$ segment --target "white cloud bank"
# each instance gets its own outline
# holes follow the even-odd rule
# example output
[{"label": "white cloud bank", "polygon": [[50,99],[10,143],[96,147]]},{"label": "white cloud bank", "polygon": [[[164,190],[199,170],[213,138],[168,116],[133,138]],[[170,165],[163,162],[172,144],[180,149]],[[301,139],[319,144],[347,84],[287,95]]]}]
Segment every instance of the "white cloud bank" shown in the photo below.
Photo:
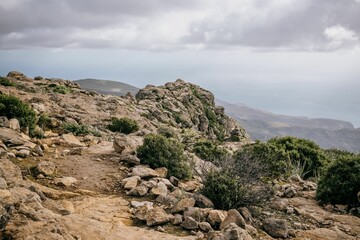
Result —
[{"label": "white cloud bank", "polygon": [[105,1],[89,0],[1,0],[0,5],[0,49],[43,48],[109,48],[165,51],[183,49],[219,49],[247,48],[270,51],[284,50],[297,51],[331,51],[341,49],[351,49],[359,47],[360,22],[360,5],[358,0],[279,0],[275,1],[261,0],[230,0],[226,1],[208,0],[134,0],[130,1],[122,0],[109,0]]}]

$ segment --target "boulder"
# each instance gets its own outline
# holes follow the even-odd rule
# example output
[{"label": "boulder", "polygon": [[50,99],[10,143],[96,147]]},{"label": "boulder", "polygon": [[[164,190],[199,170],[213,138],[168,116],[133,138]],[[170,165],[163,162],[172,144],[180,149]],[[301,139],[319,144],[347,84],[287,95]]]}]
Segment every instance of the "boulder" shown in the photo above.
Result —
[{"label": "boulder", "polygon": [[186,216],[191,217],[197,221],[200,222],[206,221],[206,220],[211,209],[206,209],[195,207],[189,207],[184,213],[185,218]]},{"label": "boulder", "polygon": [[287,188],[284,192],[284,196],[287,198],[291,198],[295,196],[297,192],[296,191],[294,187],[291,187]]},{"label": "boulder", "polygon": [[266,218],[263,222],[263,227],[266,232],[271,236],[275,238],[284,238],[288,237],[288,232],[289,232],[288,228],[287,223],[285,220],[272,218]]},{"label": "boulder", "polygon": [[2,158],[0,161],[0,177],[4,178],[6,181],[8,185],[21,181],[22,179],[21,169],[7,158]]},{"label": "boulder", "polygon": [[252,240],[253,238],[248,234],[246,230],[241,228],[237,225],[235,223],[231,223],[228,225],[221,231],[226,240]]},{"label": "boulder", "polygon": [[121,181],[121,185],[125,188],[123,189],[130,190],[136,187],[138,184],[140,180],[140,177],[138,176],[134,176],[126,178]]},{"label": "boulder", "polygon": [[168,215],[163,208],[159,207],[154,207],[156,208],[150,209],[148,210],[145,217],[146,222],[147,226],[151,226],[163,224],[169,222],[170,219]]},{"label": "boulder", "polygon": [[74,204],[73,206],[72,202],[65,200],[63,200],[60,202],[61,206],[59,209],[60,213],[63,215],[69,215],[74,213],[75,211]]},{"label": "boulder", "polygon": [[42,161],[37,164],[36,169],[39,174],[47,175],[48,176],[54,174],[56,167],[54,163],[49,161]]},{"label": "boulder", "polygon": [[224,221],[226,217],[223,211],[217,210],[210,210],[207,218],[207,222],[209,222],[213,227],[218,228],[220,224]]},{"label": "boulder", "polygon": [[7,183],[5,179],[1,177],[0,178],[0,189],[7,189],[8,185],[7,187]]},{"label": "boulder", "polygon": [[248,208],[244,207],[243,207],[239,209],[239,211],[242,216],[246,222],[250,222],[251,223],[253,221],[251,213]]},{"label": "boulder", "polygon": [[5,145],[10,146],[16,146],[23,145],[28,142],[28,140],[24,138],[21,134],[9,128],[5,128],[1,127],[0,130],[0,139]]},{"label": "boulder", "polygon": [[201,187],[201,183],[199,183],[199,182],[195,180],[191,180],[191,181],[184,182],[180,182],[178,185],[180,188],[188,192],[191,192],[196,190]]},{"label": "boulder", "polygon": [[153,207],[153,202],[145,201],[131,201],[130,203],[132,207],[137,208],[144,206]]},{"label": "boulder", "polygon": [[16,156],[22,158],[26,158],[30,156],[30,150],[26,149],[23,149],[19,150],[16,152],[15,153]]},{"label": "boulder", "polygon": [[186,229],[191,230],[195,230],[199,228],[198,223],[199,222],[197,222],[191,217],[184,217],[184,221],[181,221],[183,222],[179,225]]},{"label": "boulder", "polygon": [[138,165],[140,164],[140,160],[137,156],[129,154],[124,154],[120,156],[120,162],[124,162],[134,165]]},{"label": "boulder", "polygon": [[155,187],[151,189],[150,193],[153,195],[157,196],[162,195],[167,195],[168,190],[166,185],[162,182],[158,182],[156,186]]},{"label": "boulder", "polygon": [[44,104],[40,103],[32,103],[31,105],[34,110],[38,113],[42,113],[45,112],[46,108]]},{"label": "boulder", "polygon": [[156,202],[166,206],[169,207],[173,207],[176,202],[178,201],[174,196],[168,195],[160,195],[156,198]]},{"label": "boulder", "polygon": [[205,196],[201,194],[196,194],[192,197],[194,198],[196,202],[196,206],[200,207],[201,208],[213,208],[214,206],[213,202]]},{"label": "boulder", "polygon": [[166,178],[168,173],[168,169],[164,167],[159,168],[154,169],[158,174],[158,176],[162,178]]},{"label": "boulder", "polygon": [[199,223],[199,227],[202,231],[206,232],[209,232],[213,230],[211,226],[208,222],[201,222]]},{"label": "boulder", "polygon": [[77,181],[77,179],[73,177],[63,177],[59,178],[55,178],[54,181],[55,184],[61,186],[69,187],[74,185]]},{"label": "boulder", "polygon": [[85,145],[79,141],[77,137],[76,137],[72,134],[63,134],[59,139],[59,144],[63,146],[74,147],[85,147]]},{"label": "boulder", "polygon": [[244,219],[239,212],[235,209],[232,209],[228,211],[228,214],[225,219],[221,222],[220,226],[220,230],[224,229],[227,226],[232,223],[234,223],[238,226],[242,228],[245,228],[245,221]]},{"label": "boulder", "polygon": [[15,131],[20,132],[20,124],[18,120],[19,119],[14,118],[12,119],[10,119],[8,123],[9,124],[9,128]]},{"label": "boulder", "polygon": [[181,224],[181,223],[183,220],[183,216],[180,214],[175,214],[173,219],[172,222],[173,225],[177,225]]},{"label": "boulder", "polygon": [[141,178],[145,178],[158,177],[158,173],[152,169],[146,166],[140,165],[138,166],[136,166],[132,169],[131,176],[139,176]]},{"label": "boulder", "polygon": [[114,150],[118,153],[129,154],[134,154],[136,149],[143,144],[143,138],[138,136],[128,136],[124,134],[120,134],[119,136],[114,139],[113,146]]},{"label": "boulder", "polygon": [[171,213],[177,213],[182,212],[187,209],[187,208],[192,207],[195,205],[195,199],[191,198],[183,198],[185,199],[181,199],[171,210]]},{"label": "boulder", "polygon": [[[135,187],[130,190],[130,191],[126,193],[127,195],[140,196],[144,196],[148,193],[148,189],[145,185],[141,184],[141,185]],[[130,182],[126,183],[129,184],[129,183]]]}]

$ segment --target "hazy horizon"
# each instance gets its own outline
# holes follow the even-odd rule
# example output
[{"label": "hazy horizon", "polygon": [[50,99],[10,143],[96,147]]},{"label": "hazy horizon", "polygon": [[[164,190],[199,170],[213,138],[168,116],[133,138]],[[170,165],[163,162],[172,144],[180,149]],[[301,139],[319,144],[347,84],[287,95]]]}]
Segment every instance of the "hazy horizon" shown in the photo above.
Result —
[{"label": "hazy horizon", "polygon": [[230,102],[240,102],[250,106],[279,114],[336,119],[349,121],[356,126],[360,127],[360,78],[360,0],[354,0],[280,0],[276,1],[256,0],[231,0],[223,2],[212,0],[186,0],[182,1],[168,0],[129,1],[63,0],[56,1],[26,0],[1,0],[0,5],[0,75],[6,75],[8,71],[17,70],[31,76],[57,77],[66,79],[97,78],[122,81],[138,87],[148,84],[158,85],[179,78],[192,82],[212,91],[218,98]]}]

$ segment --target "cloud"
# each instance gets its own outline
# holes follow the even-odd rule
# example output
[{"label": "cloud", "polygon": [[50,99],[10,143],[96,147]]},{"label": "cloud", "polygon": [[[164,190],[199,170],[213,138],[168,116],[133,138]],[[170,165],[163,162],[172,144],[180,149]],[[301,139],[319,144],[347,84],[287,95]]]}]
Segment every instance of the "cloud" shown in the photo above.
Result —
[{"label": "cloud", "polygon": [[358,0],[316,0],[279,0],[275,1],[259,0],[218,1],[214,0],[134,0],[130,1],[122,0],[110,0],[106,1],[90,0],[1,0],[0,5],[0,49],[37,48],[107,48],[153,50],[201,49],[248,48],[271,51],[283,50],[306,51],[329,51],[359,47],[360,21],[360,5]]}]

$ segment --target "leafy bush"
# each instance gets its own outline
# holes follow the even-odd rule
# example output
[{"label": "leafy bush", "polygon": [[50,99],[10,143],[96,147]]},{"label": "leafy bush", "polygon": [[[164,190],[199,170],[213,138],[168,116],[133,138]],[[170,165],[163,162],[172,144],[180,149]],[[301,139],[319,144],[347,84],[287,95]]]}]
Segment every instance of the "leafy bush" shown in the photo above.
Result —
[{"label": "leafy bush", "polygon": [[16,84],[6,78],[2,77],[0,77],[0,85],[5,86],[15,86]]},{"label": "leafy bush", "polygon": [[263,143],[258,141],[254,144],[245,146],[234,154],[234,157],[237,162],[247,162],[245,161],[257,162],[261,167],[263,177],[268,177],[272,178],[276,177],[287,176],[290,174],[292,166],[289,157],[284,150],[271,143]]},{"label": "leafy bush", "polygon": [[229,154],[226,150],[222,148],[217,144],[216,143],[209,140],[201,140],[194,144],[193,150],[197,156],[205,160],[213,162],[215,164],[227,157]]},{"label": "leafy bush", "polygon": [[360,190],[360,156],[340,158],[328,167],[324,174],[319,181],[316,195],[317,199],[323,203],[342,204],[346,204],[352,206],[360,206],[360,204],[357,198],[357,194]]},{"label": "leafy bush", "polygon": [[270,199],[273,193],[269,185],[262,180],[262,176],[263,172],[262,165],[249,159],[241,161],[238,161],[234,159],[228,159],[222,162],[221,171],[212,171],[205,176],[201,192],[210,199],[212,200],[216,208],[228,210],[229,209],[260,204]]},{"label": "leafy bush", "polygon": [[67,123],[63,125],[63,129],[67,132],[69,133],[70,132],[77,136],[78,135],[84,135],[92,133],[92,132],[87,125],[79,124],[81,125]]},{"label": "leafy bush", "polygon": [[139,126],[135,120],[124,117],[125,118],[117,118],[113,117],[111,120],[111,124],[109,126],[108,124],[108,129],[112,131],[113,132],[118,132],[122,133],[127,134],[135,132],[139,130]]},{"label": "leafy bush", "polygon": [[15,118],[19,120],[20,126],[23,129],[28,128],[30,132],[35,128],[36,116],[36,114],[32,108],[28,105],[24,103],[19,99],[14,96],[0,94],[0,116],[5,116],[9,118]]},{"label": "leafy bush", "polygon": [[51,123],[51,119],[46,115],[45,114],[41,114],[38,119],[37,121],[37,125],[40,127],[44,130],[46,130],[51,129],[52,125]]},{"label": "leafy bush", "polygon": [[304,168],[303,178],[316,177],[323,169],[326,164],[326,157],[322,149],[316,144],[312,141],[293,137],[275,137],[277,138],[269,139],[268,143],[272,144],[285,151],[288,155],[291,161],[294,166],[303,166]]},{"label": "leafy bush", "polygon": [[189,166],[185,163],[183,152],[184,150],[182,145],[177,140],[169,138],[160,135],[148,134],[144,139],[144,144],[137,149],[137,155],[143,164],[148,164],[151,168],[166,167],[171,175],[181,179],[191,178],[191,170]]},{"label": "leafy bush", "polygon": [[172,129],[168,127],[161,127],[157,130],[158,134],[159,134],[164,136],[168,138],[177,138],[176,132]]}]

